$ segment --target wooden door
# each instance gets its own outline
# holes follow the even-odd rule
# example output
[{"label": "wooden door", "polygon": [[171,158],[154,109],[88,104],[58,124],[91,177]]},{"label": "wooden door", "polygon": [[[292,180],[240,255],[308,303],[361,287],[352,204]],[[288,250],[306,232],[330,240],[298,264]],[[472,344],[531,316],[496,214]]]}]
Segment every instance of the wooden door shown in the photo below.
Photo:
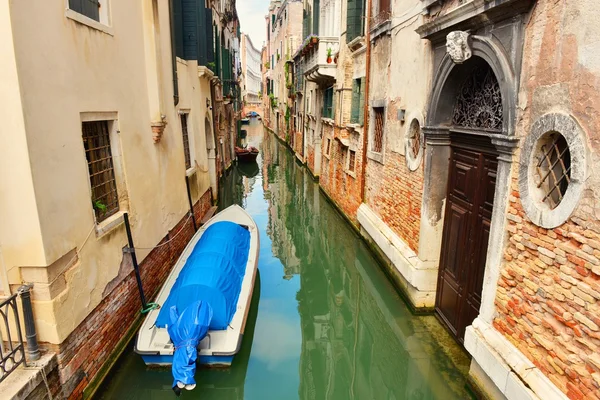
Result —
[{"label": "wooden door", "polygon": [[448,187],[436,301],[436,311],[459,341],[463,342],[465,329],[475,319],[479,312],[493,206],[497,165],[497,156],[488,138],[474,138],[469,135],[452,137]]}]

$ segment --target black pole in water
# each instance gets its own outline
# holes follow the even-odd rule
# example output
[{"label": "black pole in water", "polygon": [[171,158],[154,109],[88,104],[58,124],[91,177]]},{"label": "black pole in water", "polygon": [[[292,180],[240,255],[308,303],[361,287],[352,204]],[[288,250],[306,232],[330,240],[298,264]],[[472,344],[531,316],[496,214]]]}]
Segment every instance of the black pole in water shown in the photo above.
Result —
[{"label": "black pole in water", "polygon": [[192,220],[195,233],[197,230],[197,225],[195,216],[193,208],[193,204],[191,194],[190,186],[189,182],[189,179],[186,175],[186,181],[187,193],[190,209],[190,213]]},{"label": "black pole in water", "polygon": [[142,305],[142,310],[147,310],[147,305],[144,293],[141,279],[139,271],[139,267],[135,251],[128,215],[128,213],[124,213],[124,220],[128,241],[128,251],[131,255],[132,261],[134,267],[140,298]]}]

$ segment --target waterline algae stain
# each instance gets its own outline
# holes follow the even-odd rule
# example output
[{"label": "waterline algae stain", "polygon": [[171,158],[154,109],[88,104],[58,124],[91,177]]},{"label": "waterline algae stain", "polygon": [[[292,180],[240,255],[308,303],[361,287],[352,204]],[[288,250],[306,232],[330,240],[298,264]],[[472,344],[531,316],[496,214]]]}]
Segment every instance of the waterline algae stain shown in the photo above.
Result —
[{"label": "waterline algae stain", "polygon": [[[252,122],[248,129],[248,143],[259,148],[258,173],[234,166],[221,185],[221,209],[235,203],[243,206],[255,219],[261,234],[259,262],[260,284],[256,287],[250,316],[242,350],[235,358],[232,367],[226,370],[199,369],[196,374],[197,389],[185,394],[185,398],[210,399],[445,399],[469,399],[465,384],[470,361],[433,316],[416,316],[411,313],[379,267],[366,245],[320,192],[318,186],[290,152],[260,125]],[[147,370],[139,357],[130,351],[117,365],[99,392],[100,399],[172,399],[170,370]]]}]

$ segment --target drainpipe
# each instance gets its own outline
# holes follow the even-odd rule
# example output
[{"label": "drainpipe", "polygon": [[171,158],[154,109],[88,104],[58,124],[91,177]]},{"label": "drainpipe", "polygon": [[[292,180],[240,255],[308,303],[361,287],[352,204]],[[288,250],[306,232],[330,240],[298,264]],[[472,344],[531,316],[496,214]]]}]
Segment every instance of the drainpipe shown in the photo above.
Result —
[{"label": "drainpipe", "polygon": [[369,23],[371,12],[372,0],[366,0],[365,27],[366,53],[366,58],[365,95],[364,107],[363,140],[362,163],[361,199],[364,203],[366,200],[366,175],[367,153],[369,126],[369,91],[370,83],[371,61],[370,63],[371,55],[370,25]]},{"label": "drainpipe", "polygon": [[170,25],[171,47],[172,63],[173,85],[173,92],[174,106],[178,105],[179,101],[178,81],[177,74],[176,54],[175,31],[175,25],[173,7],[173,0],[169,0]]}]

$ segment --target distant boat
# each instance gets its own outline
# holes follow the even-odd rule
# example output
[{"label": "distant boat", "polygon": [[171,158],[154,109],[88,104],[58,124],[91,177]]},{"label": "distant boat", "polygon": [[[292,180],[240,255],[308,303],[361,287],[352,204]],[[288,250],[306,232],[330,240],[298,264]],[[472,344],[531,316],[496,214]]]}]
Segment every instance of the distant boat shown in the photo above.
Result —
[{"label": "distant boat", "polygon": [[238,161],[243,162],[255,162],[259,153],[258,149],[252,146],[249,146],[245,148],[240,147],[236,146],[235,149],[235,153],[238,160]]},{"label": "distant boat", "polygon": [[141,355],[145,363],[152,366],[172,366],[174,378],[173,387],[192,389],[196,385],[193,378],[196,363],[211,366],[230,366],[235,354],[239,352],[246,324],[257,272],[259,233],[255,222],[246,211],[235,204],[222,211],[209,220],[190,240],[159,293],[156,302],[162,308],[150,311],[140,329],[134,351]]}]

